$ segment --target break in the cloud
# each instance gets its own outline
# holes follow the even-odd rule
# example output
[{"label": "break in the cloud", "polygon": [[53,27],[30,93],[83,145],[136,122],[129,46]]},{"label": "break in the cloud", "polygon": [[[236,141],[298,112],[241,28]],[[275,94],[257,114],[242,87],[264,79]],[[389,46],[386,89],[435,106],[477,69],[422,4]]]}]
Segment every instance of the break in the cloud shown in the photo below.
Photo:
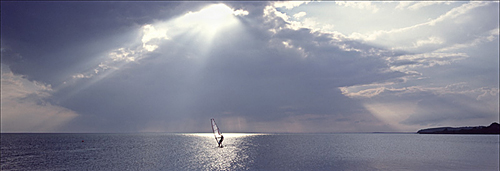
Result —
[{"label": "break in the cloud", "polygon": [[[207,132],[207,121],[214,116],[226,132],[346,132],[369,131],[414,131],[422,127],[434,125],[485,125],[498,120],[498,14],[498,2],[348,2],[232,2],[222,3],[200,2],[105,2],[97,4],[93,2],[2,2],[2,131],[38,132],[43,131],[78,132]],[[31,89],[15,86],[13,80],[31,85]],[[67,15],[54,17],[54,11]],[[38,118],[36,123],[26,118],[34,118],[35,114]],[[35,10],[39,16],[28,15]]]}]

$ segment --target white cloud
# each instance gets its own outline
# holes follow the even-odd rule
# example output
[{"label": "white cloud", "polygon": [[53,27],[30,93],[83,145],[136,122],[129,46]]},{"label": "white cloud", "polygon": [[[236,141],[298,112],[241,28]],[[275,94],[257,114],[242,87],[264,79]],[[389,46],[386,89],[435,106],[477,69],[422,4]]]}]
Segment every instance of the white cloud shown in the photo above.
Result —
[{"label": "white cloud", "polygon": [[418,68],[426,68],[435,66],[440,65],[448,65],[456,61],[465,59],[470,56],[464,53],[424,53],[422,54],[408,55],[404,55],[393,57],[389,57],[385,60],[387,60],[392,70],[404,72],[412,71]]},{"label": "white cloud", "polygon": [[422,39],[418,40],[413,44],[415,48],[416,48],[426,45],[439,45],[444,43],[444,40],[443,39],[438,37],[433,36],[426,39]]},{"label": "white cloud", "polygon": [[388,83],[386,84],[378,84],[359,85],[347,87],[341,87],[339,88],[345,96],[352,98],[358,98],[367,99],[378,96],[379,95],[385,92],[385,93],[389,92],[393,94],[394,95],[399,96],[405,93],[410,92],[414,92],[418,90],[420,90],[421,89],[417,87],[413,87],[395,88],[388,86],[391,85],[395,85],[392,83]]},{"label": "white cloud", "polygon": [[398,5],[395,8],[395,9],[400,10],[407,10],[405,9],[414,10],[418,10],[424,7],[435,5],[444,4],[449,5],[452,3],[449,1],[422,1],[418,2],[404,1],[400,1]]},{"label": "white cloud", "polygon": [[156,44],[147,44],[151,41],[157,39],[168,39],[167,33],[167,29],[165,28],[156,29],[154,26],[150,25],[145,25],[144,27],[143,25],[143,30],[144,34],[141,40],[143,44],[143,48],[150,52],[153,51],[158,48],[158,45]]},{"label": "white cloud", "polygon": [[299,19],[305,16],[306,14],[306,12],[300,12],[293,15],[293,17],[297,19]]},{"label": "white cloud", "polygon": [[30,81],[20,75],[13,74],[9,67],[1,63],[2,72],[1,81],[2,88],[1,86],[1,132],[53,132],[64,131],[58,129],[62,126],[79,115],[73,111],[63,107],[52,104],[48,101],[46,99],[50,97],[53,91],[50,85],[35,81]]},{"label": "white cloud", "polygon": [[422,92],[431,92],[431,94],[441,95],[452,94],[459,94],[467,96],[472,99],[480,100],[484,100],[486,99],[494,101],[493,97],[498,96],[499,88],[492,88],[484,87],[474,88],[470,86],[467,82],[460,82],[447,85],[441,87],[423,86],[414,86],[399,88],[395,88],[390,86],[398,86],[394,84],[360,85],[348,87],[341,87],[340,89],[344,95],[353,98],[372,98],[378,96],[402,96],[415,93]]},{"label": "white cloud", "polygon": [[368,89],[361,90],[357,92],[349,92],[348,88],[344,87],[341,87],[340,89],[344,95],[348,96],[349,97],[364,97],[369,98],[377,95],[385,91],[385,87],[380,87]]},{"label": "white cloud", "polygon": [[249,12],[241,9],[237,9],[239,10],[236,10],[232,13],[236,16],[245,16],[249,14]]},{"label": "white cloud", "polygon": [[277,26],[279,27],[272,28],[268,31],[275,33],[282,29],[288,28],[290,29],[297,30],[305,28],[309,29],[313,32],[319,31],[325,33],[334,34],[337,38],[342,37],[346,37],[341,34],[337,32],[333,31],[334,25],[330,24],[322,24],[318,22],[315,18],[308,18],[304,17],[308,13],[304,12],[300,12],[290,17],[285,13],[278,11],[275,7],[271,6],[266,6],[264,10],[264,17],[268,23],[278,24],[280,19],[289,24],[281,25]]},{"label": "white cloud", "polygon": [[405,1],[400,1],[399,4],[394,8],[397,9],[401,10],[405,9],[405,8],[415,2]]},{"label": "white cloud", "polygon": [[[109,57],[113,60],[111,61],[119,61],[132,62],[141,57],[140,55],[144,52],[143,49],[136,50],[132,50],[127,48],[120,48],[109,53]],[[155,50],[158,46],[156,45],[145,45],[144,43],[143,48],[146,50],[150,52]],[[155,47],[154,49],[150,49],[147,47],[151,46]]]},{"label": "white cloud", "polygon": [[[81,74],[76,74],[71,77],[75,79],[86,78],[90,78],[94,75],[90,74],[86,75],[79,73]],[[96,69],[95,71],[94,69],[95,74],[96,74],[100,71]]]},{"label": "white cloud", "polygon": [[306,4],[310,2],[311,1],[276,1],[278,2],[274,2],[273,6],[276,8],[285,7],[287,9],[292,9],[299,6],[303,4]]},{"label": "white cloud", "polygon": [[359,9],[363,9],[370,10],[374,13],[376,13],[379,9],[376,5],[372,4],[372,2],[365,1],[361,2],[349,1],[335,1],[336,4],[342,6],[350,7]]},{"label": "white cloud", "polygon": [[423,1],[421,2],[417,2],[414,4],[408,7],[408,9],[413,10],[417,10],[424,7],[433,5],[442,4],[446,4],[448,5],[452,2],[438,1]]},{"label": "white cloud", "polygon": [[[458,84],[454,82],[458,76],[451,71],[464,71],[451,64],[459,63],[463,66],[467,66],[465,60],[475,60],[471,57],[486,61],[498,62],[498,58],[492,60],[490,56],[476,57],[483,54],[464,53],[479,49],[483,43],[498,41],[498,21],[491,22],[495,17],[487,16],[488,13],[498,14],[493,9],[497,4],[493,5],[489,2],[469,2],[445,12],[439,16],[424,22],[410,26],[389,30],[383,30],[375,31],[370,34],[352,33],[350,37],[386,47],[394,50],[395,54],[385,54],[387,63],[391,70],[406,73],[403,82],[387,82],[383,83],[348,86],[339,88],[345,96],[356,99],[361,100],[365,106],[373,115],[397,129],[404,130],[410,130],[416,126],[429,125],[463,125],[464,123],[472,125],[485,125],[498,120],[498,88],[493,85],[485,85],[481,80],[491,74],[483,72],[487,70],[474,71],[470,69],[476,77],[460,76]],[[427,6],[441,4],[443,3],[422,3],[402,2],[395,8],[400,9],[420,9]],[[443,65],[447,65],[443,70],[439,70]],[[404,55],[394,55],[400,53]],[[431,71],[440,71],[435,73]]]},{"label": "white cloud", "polygon": [[479,93],[479,95],[477,95],[476,100],[481,101],[488,101],[494,103],[495,101],[498,102],[499,88],[495,88],[481,87],[482,88],[472,90],[475,93]]},{"label": "white cloud", "polygon": [[431,25],[435,25],[436,23],[441,22],[445,20],[457,18],[458,17],[469,12],[470,10],[483,6],[490,4],[489,2],[485,2],[471,1],[470,3],[464,4],[461,6],[454,8],[446,13],[447,14],[442,15],[439,17],[435,19],[428,22],[427,24]]},{"label": "white cloud", "polygon": [[[468,23],[460,22],[459,21],[467,17],[460,17],[469,13],[474,9],[488,5],[491,2],[479,2],[473,1],[456,7],[434,19],[421,23],[406,27],[387,30],[379,30],[364,34],[355,32],[347,36],[354,39],[358,39],[398,49],[409,50],[408,48],[416,44],[415,39],[422,37],[431,37],[439,38],[439,41],[433,41],[437,45],[441,45],[445,46],[448,41],[448,39],[456,39],[456,34],[466,34],[466,31],[451,28],[451,26],[455,27],[463,27],[461,26]],[[437,34],[446,35],[443,29],[447,30],[454,33],[453,35],[447,35],[447,37],[441,36],[436,36]],[[453,20],[454,22],[445,25],[444,22],[448,22]],[[438,26],[436,25],[441,23],[444,23]],[[485,17],[483,16],[474,16],[477,17]],[[416,51],[419,49],[414,47]]]},{"label": "white cloud", "polygon": [[444,52],[467,48],[477,46],[483,43],[487,42],[491,42],[495,40],[498,40],[500,29],[498,28],[497,28],[489,31],[486,35],[480,36],[472,40],[465,43],[459,43],[453,44],[449,46],[436,50],[436,52]]},{"label": "white cloud", "polygon": [[[183,31],[186,31],[199,29],[204,32],[209,32],[209,34],[212,34],[221,28],[226,27],[237,22],[234,18],[235,14],[241,15],[249,13],[242,10],[240,10],[237,12],[232,9],[224,4],[215,4],[206,7],[198,11],[194,12],[189,12],[181,16],[176,19],[174,19],[175,25],[171,25],[172,29],[187,29]],[[157,24],[160,25],[163,23],[167,23],[170,21],[165,21]]]}]

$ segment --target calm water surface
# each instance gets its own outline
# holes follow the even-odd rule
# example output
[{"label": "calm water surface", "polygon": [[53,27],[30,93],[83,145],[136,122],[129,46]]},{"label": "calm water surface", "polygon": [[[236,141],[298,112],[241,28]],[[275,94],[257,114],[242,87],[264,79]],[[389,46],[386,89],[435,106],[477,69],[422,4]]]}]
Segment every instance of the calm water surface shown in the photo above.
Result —
[{"label": "calm water surface", "polygon": [[499,135],[430,135],[408,134],[225,134],[224,148],[218,148],[212,134],[176,134],[143,133],[139,134],[1,134],[1,170],[495,170],[499,171]]}]

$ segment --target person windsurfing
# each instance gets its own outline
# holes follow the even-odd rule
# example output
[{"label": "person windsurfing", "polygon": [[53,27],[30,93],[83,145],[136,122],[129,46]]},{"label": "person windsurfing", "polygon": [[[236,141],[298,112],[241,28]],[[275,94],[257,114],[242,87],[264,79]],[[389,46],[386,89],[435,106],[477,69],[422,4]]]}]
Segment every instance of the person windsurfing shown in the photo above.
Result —
[{"label": "person windsurfing", "polygon": [[212,130],[214,134],[214,137],[216,141],[217,144],[218,142],[218,146],[222,148],[222,143],[224,138],[215,121],[216,120],[212,118],[211,120]]},{"label": "person windsurfing", "polygon": [[219,145],[219,147],[222,147],[222,142],[224,138],[222,134],[218,143]]}]

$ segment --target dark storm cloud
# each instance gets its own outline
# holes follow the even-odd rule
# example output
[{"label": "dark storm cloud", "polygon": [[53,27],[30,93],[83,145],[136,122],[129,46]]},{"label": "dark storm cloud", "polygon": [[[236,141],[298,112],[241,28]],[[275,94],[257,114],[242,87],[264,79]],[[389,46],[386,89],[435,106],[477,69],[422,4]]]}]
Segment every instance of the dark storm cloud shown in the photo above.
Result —
[{"label": "dark storm cloud", "polygon": [[[97,2],[93,3],[83,2],[2,2],[2,47],[7,46],[21,53],[24,61],[18,62],[10,62],[11,68],[14,72],[27,75],[29,79],[43,81],[55,85],[60,84],[67,76],[63,75],[83,69],[87,66],[81,66],[82,62],[89,64],[89,59],[115,48],[132,41],[138,37],[135,31],[144,24],[185,13],[187,9],[177,8],[189,5],[182,2],[171,2],[159,3],[147,2],[143,3],[133,2]],[[198,8],[205,3],[189,3],[191,8]],[[13,61],[7,56],[2,58],[3,62]]]}]

